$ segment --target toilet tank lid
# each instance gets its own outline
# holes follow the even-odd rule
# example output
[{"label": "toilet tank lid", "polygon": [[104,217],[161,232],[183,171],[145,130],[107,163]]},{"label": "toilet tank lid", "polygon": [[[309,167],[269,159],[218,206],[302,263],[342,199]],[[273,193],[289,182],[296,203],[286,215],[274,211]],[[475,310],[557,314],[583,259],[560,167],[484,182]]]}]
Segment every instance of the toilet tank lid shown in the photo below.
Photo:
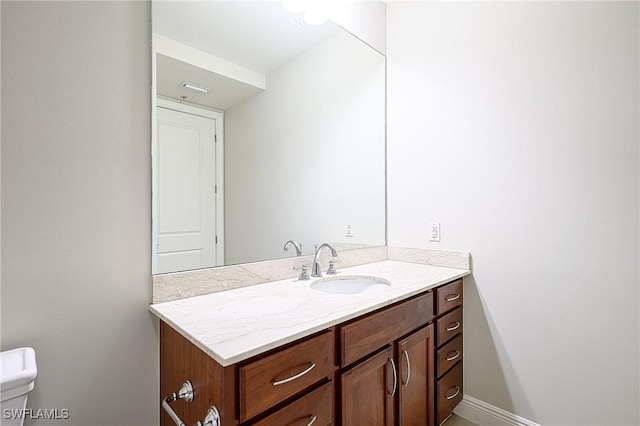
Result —
[{"label": "toilet tank lid", "polygon": [[7,351],[0,352],[0,390],[6,390],[25,385],[34,381],[37,375],[37,368],[34,348],[23,347]]}]

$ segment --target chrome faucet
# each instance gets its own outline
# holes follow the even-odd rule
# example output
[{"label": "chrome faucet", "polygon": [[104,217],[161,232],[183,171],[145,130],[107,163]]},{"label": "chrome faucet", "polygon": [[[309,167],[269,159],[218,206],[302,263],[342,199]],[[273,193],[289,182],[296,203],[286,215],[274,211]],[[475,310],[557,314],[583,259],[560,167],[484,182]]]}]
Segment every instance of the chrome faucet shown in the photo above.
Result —
[{"label": "chrome faucet", "polygon": [[296,251],[296,256],[301,256],[302,254],[302,245],[292,240],[288,240],[285,244],[283,249],[285,250],[283,251],[288,251],[288,249],[289,245],[293,245],[295,247]]},{"label": "chrome faucet", "polygon": [[319,259],[322,249],[326,247],[331,250],[332,257],[337,257],[337,252],[332,246],[327,243],[323,243],[323,244],[319,246],[316,250],[312,266],[312,270],[311,277],[322,277],[321,266],[320,268]]}]

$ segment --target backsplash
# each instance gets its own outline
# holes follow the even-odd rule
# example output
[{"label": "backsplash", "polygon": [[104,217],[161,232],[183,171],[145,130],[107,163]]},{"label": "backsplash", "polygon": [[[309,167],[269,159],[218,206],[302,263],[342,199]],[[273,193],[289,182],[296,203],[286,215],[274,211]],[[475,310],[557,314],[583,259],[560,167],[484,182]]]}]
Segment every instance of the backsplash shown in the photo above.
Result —
[{"label": "backsplash", "polygon": [[[293,270],[305,263],[310,271],[313,260],[313,255],[304,256],[226,266],[197,270],[157,275],[153,276],[153,292],[152,303],[159,303],[212,293],[249,286],[290,278],[294,278],[300,273]],[[471,269],[470,252],[378,246],[343,251],[339,252],[337,267],[338,269],[386,260],[390,260],[467,270]],[[321,257],[322,268],[326,270],[330,254],[324,253]]]},{"label": "backsplash", "polygon": [[[274,260],[248,263],[197,270],[157,275],[153,276],[153,298],[152,303],[160,303],[195,296],[238,288],[295,277],[300,273],[292,268],[306,264],[310,272],[314,255],[308,255]],[[339,252],[337,269],[385,260],[387,259],[387,246],[378,246]],[[321,257],[322,270],[326,270],[330,256],[329,253],[323,253]]]},{"label": "backsplash", "polygon": [[427,265],[469,270],[471,269],[471,257],[469,252],[410,248],[388,247],[388,260],[392,260],[423,264]]}]

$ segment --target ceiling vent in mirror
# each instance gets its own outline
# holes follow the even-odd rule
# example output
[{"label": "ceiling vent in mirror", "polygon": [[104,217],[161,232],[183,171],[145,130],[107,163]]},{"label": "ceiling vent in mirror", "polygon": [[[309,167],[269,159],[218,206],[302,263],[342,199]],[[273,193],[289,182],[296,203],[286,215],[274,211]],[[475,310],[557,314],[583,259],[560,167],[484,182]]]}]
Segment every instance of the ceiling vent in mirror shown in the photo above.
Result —
[{"label": "ceiling vent in mirror", "polygon": [[289,12],[293,14],[304,13],[304,23],[311,25],[318,25],[322,24],[331,18],[334,18],[343,13],[353,2],[352,0],[282,0],[283,7]]},{"label": "ceiling vent in mirror", "polygon": [[184,81],[178,86],[184,88],[200,93],[201,94],[206,94],[211,90],[205,87],[201,86],[188,82]]}]

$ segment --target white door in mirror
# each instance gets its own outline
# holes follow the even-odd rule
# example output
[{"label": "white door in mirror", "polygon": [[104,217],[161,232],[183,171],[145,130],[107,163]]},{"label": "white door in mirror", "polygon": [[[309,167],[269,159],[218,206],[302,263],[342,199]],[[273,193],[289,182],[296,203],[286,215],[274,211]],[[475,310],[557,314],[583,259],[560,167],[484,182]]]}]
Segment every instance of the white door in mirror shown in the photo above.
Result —
[{"label": "white door in mirror", "polygon": [[216,250],[215,237],[216,233],[215,160],[215,120],[160,107],[157,110],[157,146],[155,152],[155,219],[156,244],[154,251],[156,269],[153,273],[164,273],[216,266]]}]

